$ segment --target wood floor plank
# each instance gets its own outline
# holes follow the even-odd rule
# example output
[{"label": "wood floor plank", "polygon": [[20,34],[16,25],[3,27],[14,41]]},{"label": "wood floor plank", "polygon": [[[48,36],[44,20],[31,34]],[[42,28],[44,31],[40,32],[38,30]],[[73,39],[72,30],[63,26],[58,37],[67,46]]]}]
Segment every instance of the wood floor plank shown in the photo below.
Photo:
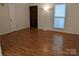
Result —
[{"label": "wood floor plank", "polygon": [[63,55],[69,55],[67,56],[71,55],[76,56],[74,55],[79,55],[79,35],[75,35],[62,33],[58,32],[50,31],[45,31],[38,29],[31,28],[31,29],[29,28],[27,29],[26,29],[14,32],[4,35],[0,36],[1,40],[0,40],[2,48],[3,55],[6,56],[47,56],[60,55],[58,56]]}]

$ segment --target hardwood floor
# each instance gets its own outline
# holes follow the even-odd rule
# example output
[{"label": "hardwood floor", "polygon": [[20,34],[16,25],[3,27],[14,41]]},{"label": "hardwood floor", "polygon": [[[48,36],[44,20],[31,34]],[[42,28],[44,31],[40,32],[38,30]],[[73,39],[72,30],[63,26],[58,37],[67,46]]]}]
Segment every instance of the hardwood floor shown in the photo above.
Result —
[{"label": "hardwood floor", "polygon": [[79,35],[75,35],[62,33],[50,31],[45,31],[38,29],[31,28],[30,30],[29,28],[27,29],[22,30],[15,32],[11,33],[1,36],[0,37],[1,40],[0,40],[2,47],[2,52],[4,56],[50,56],[54,55],[54,56],[58,55],[58,56],[62,55],[66,55],[64,56],[69,55],[67,56],[71,55],[75,56],[76,54],[78,57],[79,53]]}]

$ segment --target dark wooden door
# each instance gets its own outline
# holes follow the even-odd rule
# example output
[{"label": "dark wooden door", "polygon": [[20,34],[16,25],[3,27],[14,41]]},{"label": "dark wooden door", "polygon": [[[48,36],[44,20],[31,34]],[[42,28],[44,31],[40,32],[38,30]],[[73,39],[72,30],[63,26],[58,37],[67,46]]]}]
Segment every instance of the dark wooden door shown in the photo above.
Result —
[{"label": "dark wooden door", "polygon": [[38,24],[38,10],[37,6],[30,6],[30,27],[32,27],[37,28]]}]

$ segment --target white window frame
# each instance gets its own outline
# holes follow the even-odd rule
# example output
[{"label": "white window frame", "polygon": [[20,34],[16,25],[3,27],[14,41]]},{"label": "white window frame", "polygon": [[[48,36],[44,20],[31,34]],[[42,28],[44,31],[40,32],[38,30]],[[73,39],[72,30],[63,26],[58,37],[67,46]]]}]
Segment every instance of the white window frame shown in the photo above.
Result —
[{"label": "white window frame", "polygon": [[[55,18],[64,18],[64,28],[56,28],[55,26],[52,26],[56,29],[64,29],[65,27],[66,22],[66,18],[67,8],[67,4],[63,3],[58,3],[54,4],[54,10],[53,14],[54,12],[53,16],[54,14],[53,19],[53,25],[54,25]],[[64,4],[66,5],[65,10],[65,17],[63,16],[55,16],[55,6],[57,5],[61,5]]]}]

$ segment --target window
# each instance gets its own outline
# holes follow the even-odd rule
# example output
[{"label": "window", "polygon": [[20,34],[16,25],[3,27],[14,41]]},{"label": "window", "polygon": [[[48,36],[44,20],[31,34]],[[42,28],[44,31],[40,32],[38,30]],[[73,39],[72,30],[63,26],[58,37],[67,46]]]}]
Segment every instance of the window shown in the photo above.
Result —
[{"label": "window", "polygon": [[55,10],[54,15],[54,28],[58,28],[63,29],[64,28],[65,18],[66,6],[65,4],[56,4],[55,7],[54,12]]}]

